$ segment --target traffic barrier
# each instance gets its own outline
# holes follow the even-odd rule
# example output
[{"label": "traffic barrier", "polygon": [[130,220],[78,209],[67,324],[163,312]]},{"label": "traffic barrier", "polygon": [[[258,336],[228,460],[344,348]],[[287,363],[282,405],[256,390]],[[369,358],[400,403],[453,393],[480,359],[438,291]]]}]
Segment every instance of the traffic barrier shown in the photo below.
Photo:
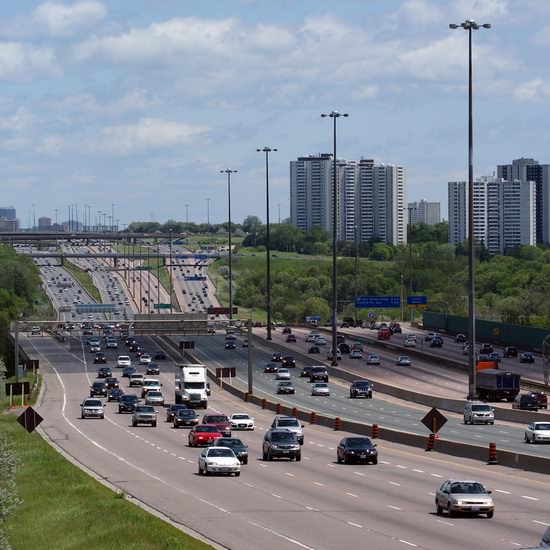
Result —
[{"label": "traffic barrier", "polygon": [[310,411],[310,424],[315,424],[317,421],[317,413],[312,411],[311,413]]},{"label": "traffic barrier", "polygon": [[334,422],[334,429],[335,431],[340,430],[342,425],[341,418],[339,417],[335,417]]},{"label": "traffic barrier", "polygon": [[275,408],[276,415],[277,414],[281,414],[281,405],[280,403],[276,403]]},{"label": "traffic barrier", "polygon": [[265,398],[264,397],[261,401],[261,407],[262,409],[266,409],[267,405],[267,402]]},{"label": "traffic barrier", "polygon": [[426,451],[433,451],[434,447],[435,436],[434,433],[430,433],[427,444]]},{"label": "traffic barrier", "polygon": [[497,456],[496,443],[492,442],[490,443],[489,444],[489,457],[488,464],[491,465],[498,464]]},{"label": "traffic barrier", "polygon": [[249,400],[249,392],[245,392],[244,395],[243,400],[246,402],[250,401]]},{"label": "traffic barrier", "polygon": [[294,418],[296,418],[298,413],[297,408],[298,407],[293,407],[291,413]]},{"label": "traffic barrier", "polygon": [[380,437],[380,430],[378,424],[373,424],[372,427],[372,431],[371,436],[374,440],[375,439]]}]

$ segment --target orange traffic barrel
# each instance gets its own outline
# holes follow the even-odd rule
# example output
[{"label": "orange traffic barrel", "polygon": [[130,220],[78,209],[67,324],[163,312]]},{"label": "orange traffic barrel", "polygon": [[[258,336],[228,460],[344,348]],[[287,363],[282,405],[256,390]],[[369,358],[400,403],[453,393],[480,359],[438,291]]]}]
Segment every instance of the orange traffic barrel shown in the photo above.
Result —
[{"label": "orange traffic barrel", "polygon": [[496,443],[492,442],[493,443],[489,443],[489,457],[488,464],[498,464],[497,455]]},{"label": "orange traffic barrel", "polygon": [[310,422],[311,424],[315,424],[317,420],[317,413],[312,411],[311,413],[310,411]]},{"label": "orange traffic barrel", "polygon": [[335,417],[334,422],[334,430],[340,430],[341,428],[341,418],[339,417]]},{"label": "orange traffic barrel", "polygon": [[276,414],[280,414],[281,412],[281,405],[280,403],[276,403],[275,410]]},{"label": "orange traffic barrel", "polygon": [[294,418],[298,417],[297,416],[297,407],[293,407],[291,413]]},{"label": "orange traffic barrel", "polygon": [[434,445],[435,437],[434,433],[430,433],[427,444],[426,451],[431,451],[434,449]]},{"label": "orange traffic barrel", "polygon": [[371,437],[374,438],[372,439],[379,438],[380,434],[380,432],[378,424],[373,424],[372,427],[372,433]]},{"label": "orange traffic barrel", "polygon": [[267,404],[267,402],[265,398],[263,398],[261,402],[261,408],[264,409],[266,408]]}]

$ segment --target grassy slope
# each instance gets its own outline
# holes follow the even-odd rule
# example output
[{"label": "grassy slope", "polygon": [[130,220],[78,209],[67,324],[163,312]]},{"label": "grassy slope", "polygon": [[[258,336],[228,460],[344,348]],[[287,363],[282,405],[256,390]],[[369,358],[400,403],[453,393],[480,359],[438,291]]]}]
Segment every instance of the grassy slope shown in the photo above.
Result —
[{"label": "grassy slope", "polygon": [[101,296],[99,290],[95,286],[91,277],[86,271],[67,260],[65,260],[63,267],[69,271],[72,275],[79,283],[84,289],[96,302],[101,303],[102,301]]}]

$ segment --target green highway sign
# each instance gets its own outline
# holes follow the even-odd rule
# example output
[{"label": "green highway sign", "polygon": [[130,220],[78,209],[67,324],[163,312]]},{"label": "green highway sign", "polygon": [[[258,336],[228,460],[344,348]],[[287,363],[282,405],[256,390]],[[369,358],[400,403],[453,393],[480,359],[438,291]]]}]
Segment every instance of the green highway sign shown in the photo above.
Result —
[{"label": "green highway sign", "polygon": [[160,303],[158,304],[154,304],[153,308],[154,307],[156,309],[168,309],[172,307],[172,305],[168,303]]}]

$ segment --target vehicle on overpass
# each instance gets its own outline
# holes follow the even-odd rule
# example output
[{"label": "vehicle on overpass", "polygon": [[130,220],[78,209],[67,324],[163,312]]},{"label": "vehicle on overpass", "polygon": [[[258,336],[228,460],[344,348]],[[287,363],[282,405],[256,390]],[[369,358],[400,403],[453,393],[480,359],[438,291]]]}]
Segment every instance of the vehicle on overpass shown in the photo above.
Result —
[{"label": "vehicle on overpass", "polygon": [[520,374],[494,369],[485,369],[477,372],[476,379],[476,389],[479,396],[482,400],[495,401],[505,399],[510,402],[519,394],[521,378]]},{"label": "vehicle on overpass", "polygon": [[207,372],[206,367],[201,364],[184,364],[177,367],[179,371],[175,376],[175,400],[176,404],[185,404],[189,406],[201,407],[206,410],[208,401]]}]

